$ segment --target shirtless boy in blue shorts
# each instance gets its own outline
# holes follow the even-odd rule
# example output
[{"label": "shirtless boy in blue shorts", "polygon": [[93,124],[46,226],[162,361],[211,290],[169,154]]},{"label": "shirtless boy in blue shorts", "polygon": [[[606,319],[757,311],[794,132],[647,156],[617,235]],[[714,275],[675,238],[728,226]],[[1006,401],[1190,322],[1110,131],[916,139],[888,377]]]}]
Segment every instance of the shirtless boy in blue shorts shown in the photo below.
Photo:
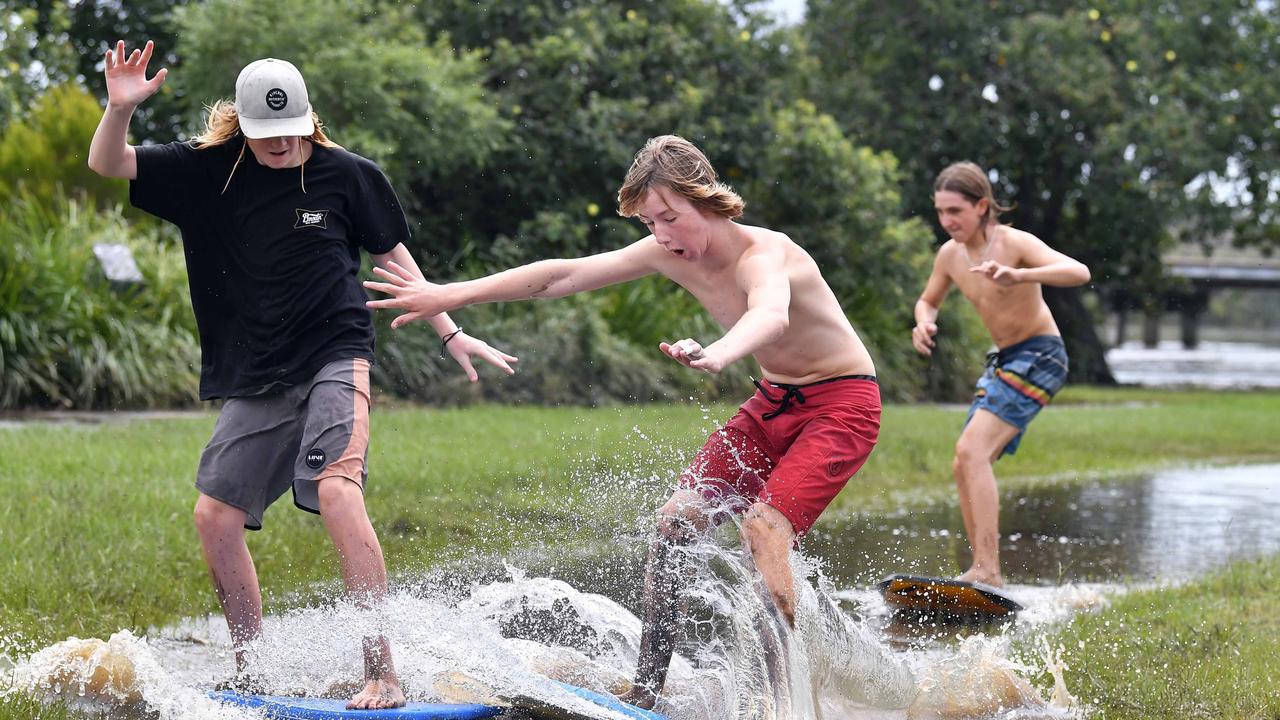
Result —
[{"label": "shirtless boy in blue shorts", "polygon": [[993,467],[999,456],[1014,453],[1029,422],[1066,382],[1068,360],[1058,327],[1042,296],[1041,286],[1072,287],[1088,282],[1091,274],[1085,265],[1051,248],[1035,236],[1000,223],[997,217],[1008,210],[996,201],[986,174],[975,163],[963,162],[948,166],[935,181],[934,200],[940,224],[952,237],[939,249],[930,278],[914,309],[913,345],[919,352],[929,357],[935,344],[937,311],[953,283],[977,310],[999,351],[991,355],[985,372],[979,380],[966,424],[956,445],[953,467],[963,517],[972,552],[972,565],[958,579],[1000,587],[1004,584],[999,562],[999,502]]}]

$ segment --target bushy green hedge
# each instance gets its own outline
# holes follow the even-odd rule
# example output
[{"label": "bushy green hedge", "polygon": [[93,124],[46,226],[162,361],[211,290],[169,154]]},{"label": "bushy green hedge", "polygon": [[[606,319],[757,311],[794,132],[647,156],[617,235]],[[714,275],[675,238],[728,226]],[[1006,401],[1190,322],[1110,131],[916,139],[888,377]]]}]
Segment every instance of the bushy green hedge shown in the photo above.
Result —
[{"label": "bushy green hedge", "polygon": [[[150,226],[130,226],[117,208],[98,212],[72,200],[59,201],[52,207],[23,195],[0,212],[0,408],[31,407],[93,409],[187,406],[196,402],[199,364],[198,338],[190,308],[183,257],[170,232]],[[92,248],[95,243],[122,244],[129,247],[145,280],[140,288],[113,287],[106,279]]]}]

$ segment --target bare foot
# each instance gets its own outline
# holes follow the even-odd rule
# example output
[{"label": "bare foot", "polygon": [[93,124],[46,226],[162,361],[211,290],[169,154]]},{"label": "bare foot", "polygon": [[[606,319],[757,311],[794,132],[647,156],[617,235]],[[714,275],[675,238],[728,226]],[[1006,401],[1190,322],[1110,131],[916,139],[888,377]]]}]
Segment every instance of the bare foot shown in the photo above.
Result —
[{"label": "bare foot", "polygon": [[398,682],[385,679],[369,680],[362,691],[355,695],[347,705],[347,709],[386,709],[402,707],[406,704],[406,699]]},{"label": "bare foot", "polygon": [[998,588],[1005,586],[1000,572],[991,573],[978,568],[972,568],[955,579],[962,581],[973,583],[980,583]]},{"label": "bare foot", "polygon": [[631,684],[625,691],[616,695],[620,701],[645,710],[652,710],[656,703],[657,696],[646,688],[642,686]]}]

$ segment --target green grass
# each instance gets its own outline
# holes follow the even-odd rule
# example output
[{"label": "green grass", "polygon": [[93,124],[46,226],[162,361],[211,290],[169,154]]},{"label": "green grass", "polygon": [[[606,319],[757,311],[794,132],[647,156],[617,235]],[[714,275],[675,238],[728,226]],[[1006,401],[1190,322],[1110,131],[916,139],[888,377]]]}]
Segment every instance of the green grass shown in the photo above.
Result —
[{"label": "green grass", "polygon": [[[584,408],[477,407],[447,410],[384,406],[375,409],[367,502],[394,576],[407,577],[439,563],[544,541],[603,542],[637,529],[637,522],[664,499],[674,473],[691,457],[715,422],[727,418],[733,407],[687,405]],[[105,637],[124,627],[140,633],[183,617],[217,611],[190,518],[196,463],[215,419],[208,413],[181,419],[101,424],[0,428],[0,588],[0,654],[21,655],[71,635]],[[1005,486],[1080,478],[1197,461],[1276,459],[1280,454],[1272,433],[1258,432],[1280,416],[1280,393],[1105,391],[1072,388],[1033,424],[1023,450],[997,467]],[[878,450],[833,506],[832,512],[874,511],[927,498],[950,497],[950,454],[965,414],[961,407],[888,405]],[[251,534],[250,542],[267,594],[268,612],[317,587],[336,587],[337,572],[331,547],[316,516],[293,510],[287,500],[268,511],[265,532]],[[1198,601],[1191,586],[1188,607]]]},{"label": "green grass", "polygon": [[[1113,605],[1103,613],[1079,616],[1050,642],[1063,647],[1069,689],[1091,710],[1090,717],[1099,720],[1225,718],[1272,720],[1280,717],[1280,692],[1277,688],[1276,658],[1280,656],[1280,557],[1238,563],[1182,587],[1135,593],[1114,598]],[[1042,677],[1042,686],[1052,681]]]}]

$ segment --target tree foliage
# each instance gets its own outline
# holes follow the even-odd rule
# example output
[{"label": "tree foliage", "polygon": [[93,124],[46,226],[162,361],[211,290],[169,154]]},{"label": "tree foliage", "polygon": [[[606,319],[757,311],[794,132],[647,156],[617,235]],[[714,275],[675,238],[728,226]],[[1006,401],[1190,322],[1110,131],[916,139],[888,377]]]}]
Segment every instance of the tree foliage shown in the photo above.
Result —
[{"label": "tree foliage", "polygon": [[[992,171],[998,193],[1018,203],[1012,221],[1089,265],[1100,282],[1152,288],[1159,276],[1160,254],[1175,231],[1196,239],[1231,231],[1240,242],[1276,242],[1280,159],[1276,138],[1280,112],[1275,45],[1280,21],[1275,3],[1195,0],[1155,3],[1127,0],[1091,4],[1058,0],[964,4],[922,0],[904,8],[859,0],[811,0],[805,31],[818,65],[810,88],[856,140],[891,151],[903,162],[908,202],[913,212],[930,215],[932,178],[949,162],[970,158]],[[1046,292],[1072,351],[1074,377],[1097,380],[1109,377],[1092,325],[1076,292]]]},{"label": "tree foliage", "polygon": [[88,149],[101,112],[96,100],[75,84],[69,83],[57,87],[41,95],[25,117],[15,120],[0,132],[0,206],[11,204],[21,195],[50,207],[58,206],[66,196],[80,196],[99,206],[122,204],[127,200],[125,182],[101,177],[87,168]]},{"label": "tree foliage", "polygon": [[[18,56],[13,59],[26,91],[73,82],[84,85],[94,97],[105,98],[105,85],[102,74],[102,59],[105,51],[119,39],[139,43],[151,38],[157,44],[154,67],[176,66],[178,58],[173,52],[174,32],[171,22],[171,11],[189,0],[82,0],[75,2],[60,0],[18,0],[16,14],[11,8],[13,0],[0,0],[0,17],[22,18],[13,37],[17,42],[12,46],[0,40],[0,58],[8,65],[10,53]],[[169,88],[140,108],[131,124],[136,141],[168,139],[184,128],[187,99]],[[0,128],[5,124],[5,103],[0,99]],[[0,68],[0,88],[4,85],[4,70]]]}]

